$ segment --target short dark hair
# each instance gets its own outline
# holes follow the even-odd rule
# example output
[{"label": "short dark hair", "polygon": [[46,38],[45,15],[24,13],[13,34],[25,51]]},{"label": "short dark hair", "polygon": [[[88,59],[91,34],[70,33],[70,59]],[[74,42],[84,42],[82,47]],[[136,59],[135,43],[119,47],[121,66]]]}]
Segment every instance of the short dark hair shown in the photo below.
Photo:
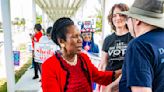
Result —
[{"label": "short dark hair", "polygon": [[[113,13],[115,8],[118,8],[122,11],[128,11],[129,9],[127,5],[122,3],[118,3],[120,4],[115,4],[112,8],[108,16],[108,22],[111,23],[111,26],[113,30],[117,30],[116,29],[112,21]],[[126,27],[127,27],[127,26],[126,25]]]},{"label": "short dark hair", "polygon": [[48,27],[46,31],[46,34],[51,34],[52,30],[52,27]]},{"label": "short dark hair", "polygon": [[42,27],[41,24],[35,24],[34,29],[38,30],[36,31],[41,31]]},{"label": "short dark hair", "polygon": [[51,36],[51,38],[53,41],[55,43],[60,46],[59,42],[57,40],[58,38],[62,39],[66,41],[66,34],[68,30],[67,29],[68,26],[74,25],[74,23],[70,18],[66,17],[61,17],[63,18],[59,18],[58,21],[57,19],[53,25]]}]

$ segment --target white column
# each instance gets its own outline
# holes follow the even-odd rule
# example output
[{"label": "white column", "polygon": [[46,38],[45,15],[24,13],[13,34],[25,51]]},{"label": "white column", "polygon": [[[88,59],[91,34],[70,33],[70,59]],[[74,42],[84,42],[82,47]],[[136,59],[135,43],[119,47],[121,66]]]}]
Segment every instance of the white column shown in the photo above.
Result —
[{"label": "white column", "polygon": [[33,27],[36,23],[36,5],[35,0],[32,0],[32,13],[33,21],[32,19],[33,23]]},{"label": "white column", "polygon": [[14,70],[13,59],[12,46],[12,42],[11,27],[11,22],[10,7],[10,0],[1,0],[2,17],[3,23],[4,39],[4,40],[5,56],[6,73],[7,75],[7,88],[8,92],[15,92],[15,83]]},{"label": "white column", "polygon": [[109,13],[109,9],[108,11],[109,7],[108,9],[107,5],[111,7],[112,6],[109,2],[109,0],[107,3],[107,0],[102,0],[102,5],[101,3],[103,13],[102,26],[102,40],[104,40],[107,35],[110,34],[111,34],[111,29],[109,25],[107,17]]}]

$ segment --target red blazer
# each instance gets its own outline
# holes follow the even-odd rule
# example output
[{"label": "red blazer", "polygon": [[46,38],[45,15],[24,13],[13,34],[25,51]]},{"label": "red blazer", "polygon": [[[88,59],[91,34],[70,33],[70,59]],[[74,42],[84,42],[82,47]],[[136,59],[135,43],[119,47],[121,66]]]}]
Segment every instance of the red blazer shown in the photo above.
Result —
[{"label": "red blazer", "polygon": [[[65,92],[67,84],[68,84],[68,81],[67,81],[69,77],[68,75],[69,75],[67,70],[63,67],[62,62],[61,62],[58,54],[56,54],[54,55],[45,61],[42,65],[42,86],[43,92]],[[91,62],[91,61],[87,55],[83,53],[81,53],[77,55],[81,55],[78,57],[81,57],[82,60],[81,60],[83,64],[82,63],[82,68],[84,71],[84,72],[88,73],[88,79],[90,82],[90,87],[92,87],[92,82],[95,82],[102,85],[107,85],[112,82],[112,78],[113,72],[111,71],[101,72],[103,71],[98,71],[98,70]]]}]

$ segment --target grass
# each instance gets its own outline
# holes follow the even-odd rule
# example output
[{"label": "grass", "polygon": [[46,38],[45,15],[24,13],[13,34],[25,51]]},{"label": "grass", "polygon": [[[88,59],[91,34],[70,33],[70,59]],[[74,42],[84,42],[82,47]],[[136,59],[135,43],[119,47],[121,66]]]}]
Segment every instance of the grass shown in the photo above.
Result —
[{"label": "grass", "polygon": [[0,82],[0,92],[7,92],[7,84],[6,79],[1,79]]},{"label": "grass", "polygon": [[20,69],[21,70],[14,71],[16,72],[15,75],[15,81],[17,82],[21,77],[27,70],[30,66],[31,64],[31,58],[30,58],[27,63],[23,65]]},{"label": "grass", "polygon": [[[27,70],[28,68],[31,64],[31,58],[29,58],[28,62],[21,67],[20,70],[15,71],[15,81],[18,82],[18,81],[21,77]],[[2,79],[1,81],[0,79],[0,92],[7,92],[7,84],[6,79]]]}]

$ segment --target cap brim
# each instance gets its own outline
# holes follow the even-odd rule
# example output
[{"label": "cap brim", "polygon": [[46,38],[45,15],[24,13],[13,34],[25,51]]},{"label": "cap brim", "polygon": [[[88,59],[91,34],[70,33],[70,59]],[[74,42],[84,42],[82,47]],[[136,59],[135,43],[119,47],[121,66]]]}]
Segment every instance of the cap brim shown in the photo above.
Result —
[{"label": "cap brim", "polygon": [[128,11],[123,11],[125,12],[120,12],[120,14],[123,14],[133,18],[137,19],[146,23],[152,25],[162,28],[164,28],[164,18],[155,18],[141,15],[132,13]]}]

